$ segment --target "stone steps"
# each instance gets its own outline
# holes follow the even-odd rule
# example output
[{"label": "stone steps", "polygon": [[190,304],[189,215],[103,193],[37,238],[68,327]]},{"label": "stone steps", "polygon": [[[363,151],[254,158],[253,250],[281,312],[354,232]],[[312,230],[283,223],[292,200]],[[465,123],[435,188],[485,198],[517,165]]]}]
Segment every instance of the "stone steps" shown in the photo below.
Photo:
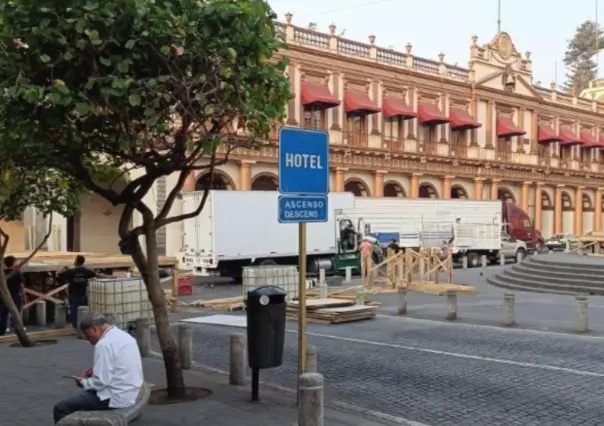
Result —
[{"label": "stone steps", "polygon": [[581,293],[555,290],[535,287],[536,286],[529,286],[513,284],[508,282],[502,281],[496,276],[487,278],[487,282],[492,285],[499,288],[507,290],[516,291],[521,291],[537,293],[555,294],[566,295],[572,295],[583,294]]},{"label": "stone steps", "polygon": [[544,293],[574,295],[604,295],[604,262],[600,263],[597,259],[571,256],[553,258],[540,256],[527,258],[524,262],[506,267],[499,273],[486,280],[492,285],[509,290],[540,292]]},{"label": "stone steps", "polygon": [[567,273],[563,274],[553,273],[546,273],[542,271],[537,271],[520,267],[513,267],[503,271],[503,275],[518,279],[536,282],[542,282],[546,284],[551,284],[575,286],[592,287],[602,288],[604,291],[604,280],[587,275],[576,274],[576,275]]}]

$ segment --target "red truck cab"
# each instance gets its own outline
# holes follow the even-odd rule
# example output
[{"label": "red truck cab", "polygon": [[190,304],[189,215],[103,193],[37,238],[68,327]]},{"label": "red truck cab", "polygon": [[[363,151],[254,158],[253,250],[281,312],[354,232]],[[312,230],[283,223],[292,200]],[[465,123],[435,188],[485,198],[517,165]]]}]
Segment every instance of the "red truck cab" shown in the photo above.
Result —
[{"label": "red truck cab", "polygon": [[545,245],[545,241],[539,231],[535,229],[534,223],[527,213],[509,200],[502,202],[502,219],[505,227],[505,231],[512,237],[526,243],[529,252],[540,252]]}]

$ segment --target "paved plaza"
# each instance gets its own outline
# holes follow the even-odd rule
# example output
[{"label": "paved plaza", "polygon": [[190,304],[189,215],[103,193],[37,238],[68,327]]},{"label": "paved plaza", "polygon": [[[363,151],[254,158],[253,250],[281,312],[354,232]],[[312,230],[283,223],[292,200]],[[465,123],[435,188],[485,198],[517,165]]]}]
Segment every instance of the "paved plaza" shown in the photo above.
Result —
[{"label": "paved plaza", "polygon": [[[79,391],[71,380],[62,378],[63,375],[78,374],[92,363],[92,347],[86,342],[70,338],[59,341],[56,345],[32,348],[13,348],[6,344],[0,345],[0,357],[2,361],[2,380],[4,391],[0,400],[0,424],[15,426],[52,425],[52,407],[57,400]],[[252,425],[275,426],[295,425],[297,421],[297,411],[294,394],[269,388],[262,387],[262,403],[251,403],[249,389],[228,385],[225,375],[191,370],[185,373],[188,386],[198,386],[212,390],[213,395],[200,401],[168,406],[149,406],[145,410],[139,426],[180,426],[205,424],[215,426],[248,426]],[[342,410],[326,410],[326,426],[381,426],[390,424],[371,421],[354,414],[347,414]],[[162,387],[165,383],[163,363],[156,359],[146,359],[144,363],[145,379],[156,387]]]}]

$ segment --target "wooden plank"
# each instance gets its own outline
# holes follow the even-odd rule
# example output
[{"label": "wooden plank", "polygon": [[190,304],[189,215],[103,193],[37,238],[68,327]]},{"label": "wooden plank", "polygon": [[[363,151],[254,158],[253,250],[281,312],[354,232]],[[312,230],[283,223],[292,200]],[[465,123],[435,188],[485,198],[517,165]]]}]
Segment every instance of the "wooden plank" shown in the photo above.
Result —
[{"label": "wooden plank", "polygon": [[[353,304],[353,302],[347,299],[328,298],[326,299],[307,299],[306,302],[307,309],[316,309],[326,307],[347,306]],[[299,302],[293,301],[287,304],[292,306],[297,307]]]},{"label": "wooden plank", "polygon": [[378,308],[371,306],[365,306],[355,305],[353,306],[347,306],[331,308],[318,309],[318,310],[314,312],[323,313],[332,313],[336,314],[343,313],[352,313],[361,312],[374,311]]},{"label": "wooden plank", "polygon": [[[74,335],[75,333],[74,329],[70,326],[63,329],[52,329],[27,333],[30,339],[36,341],[34,340],[52,339],[58,337],[62,337]],[[0,336],[0,343],[11,343],[19,341],[15,334],[8,334],[10,335]]]}]

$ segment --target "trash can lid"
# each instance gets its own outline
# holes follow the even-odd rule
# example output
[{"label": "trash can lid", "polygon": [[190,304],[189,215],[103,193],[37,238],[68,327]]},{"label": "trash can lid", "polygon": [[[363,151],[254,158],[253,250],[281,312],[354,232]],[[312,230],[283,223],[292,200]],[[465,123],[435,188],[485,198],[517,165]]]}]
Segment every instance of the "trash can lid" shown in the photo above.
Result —
[{"label": "trash can lid", "polygon": [[262,286],[254,289],[247,292],[248,296],[256,297],[267,296],[286,296],[287,294],[283,289],[277,286],[269,285],[265,285],[267,286]]}]

